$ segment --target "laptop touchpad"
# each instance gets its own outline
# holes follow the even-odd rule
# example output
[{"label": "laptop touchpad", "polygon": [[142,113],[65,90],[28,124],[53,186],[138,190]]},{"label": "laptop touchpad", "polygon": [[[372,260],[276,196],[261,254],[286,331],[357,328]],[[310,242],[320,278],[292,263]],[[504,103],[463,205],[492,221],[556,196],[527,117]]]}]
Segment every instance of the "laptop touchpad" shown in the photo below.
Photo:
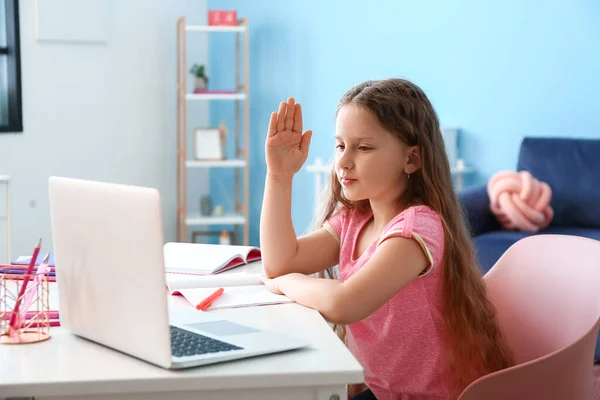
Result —
[{"label": "laptop touchpad", "polygon": [[236,335],[254,333],[260,332],[260,331],[250,327],[242,325],[227,321],[210,321],[212,322],[207,322],[191,324],[187,324],[186,326],[206,332],[213,335],[222,336]]}]

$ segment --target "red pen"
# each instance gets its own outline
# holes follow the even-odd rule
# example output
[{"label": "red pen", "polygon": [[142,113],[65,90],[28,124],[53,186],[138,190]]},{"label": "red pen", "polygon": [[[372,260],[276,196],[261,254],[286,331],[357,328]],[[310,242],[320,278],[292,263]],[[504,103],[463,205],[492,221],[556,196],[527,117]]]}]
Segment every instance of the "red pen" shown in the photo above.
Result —
[{"label": "red pen", "polygon": [[41,243],[42,239],[40,238],[36,244],[33,254],[27,269],[24,276],[23,283],[19,291],[18,295],[9,323],[12,333],[18,329],[17,323],[17,315],[19,312],[20,305],[24,296],[28,282],[29,282],[34,266],[35,261],[37,257],[41,247]]},{"label": "red pen", "polygon": [[196,307],[196,309],[204,311],[212,305],[214,301],[220,297],[224,291],[224,289],[223,288],[219,288],[213,293],[205,299],[200,302]]}]

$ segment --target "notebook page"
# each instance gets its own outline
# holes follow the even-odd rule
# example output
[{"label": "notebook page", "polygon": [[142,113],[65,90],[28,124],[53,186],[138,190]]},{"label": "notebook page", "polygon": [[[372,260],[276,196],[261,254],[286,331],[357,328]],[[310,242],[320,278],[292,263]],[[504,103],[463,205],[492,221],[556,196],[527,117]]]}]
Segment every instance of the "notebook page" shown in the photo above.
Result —
[{"label": "notebook page", "polygon": [[[267,290],[264,285],[255,285],[251,286],[245,286],[225,287],[223,293],[206,311],[228,308],[244,307],[274,304],[287,303],[294,302],[286,296],[275,294]],[[179,291],[194,307],[213,293],[217,288],[209,288],[183,289]]]},{"label": "notebook page", "polygon": [[205,288],[227,287],[234,286],[239,286],[262,285],[261,278],[262,275],[256,274],[252,274],[245,272],[229,272],[224,274],[212,275],[200,275],[178,274],[166,274],[166,282],[168,287],[172,294],[182,289]]}]

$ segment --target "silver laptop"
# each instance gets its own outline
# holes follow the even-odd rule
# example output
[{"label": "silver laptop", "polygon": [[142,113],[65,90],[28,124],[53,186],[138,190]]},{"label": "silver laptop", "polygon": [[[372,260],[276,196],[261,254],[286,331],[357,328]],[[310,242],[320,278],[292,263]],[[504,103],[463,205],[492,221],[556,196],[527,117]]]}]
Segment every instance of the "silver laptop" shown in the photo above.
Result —
[{"label": "silver laptop", "polygon": [[59,177],[49,177],[50,214],[54,246],[61,326],[79,336],[165,368],[176,369],[226,361],[305,347],[307,343],[292,337],[262,331],[226,320],[204,321],[199,310],[198,323],[183,325],[170,324],[163,254],[163,236],[159,193],[156,189]]}]

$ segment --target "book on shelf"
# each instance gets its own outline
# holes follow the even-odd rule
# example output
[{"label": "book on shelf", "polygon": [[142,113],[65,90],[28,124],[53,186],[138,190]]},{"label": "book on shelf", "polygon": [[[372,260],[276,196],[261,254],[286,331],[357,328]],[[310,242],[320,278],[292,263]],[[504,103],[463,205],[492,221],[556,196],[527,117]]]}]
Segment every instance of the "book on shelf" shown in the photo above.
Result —
[{"label": "book on shelf", "polygon": [[194,89],[193,93],[196,94],[236,94],[243,93],[235,90],[217,90],[199,89]]},{"label": "book on shelf", "polygon": [[258,247],[250,246],[208,244],[194,243],[168,242],[163,246],[165,269],[166,273],[181,274],[207,275],[220,273],[261,259],[261,252]]}]

